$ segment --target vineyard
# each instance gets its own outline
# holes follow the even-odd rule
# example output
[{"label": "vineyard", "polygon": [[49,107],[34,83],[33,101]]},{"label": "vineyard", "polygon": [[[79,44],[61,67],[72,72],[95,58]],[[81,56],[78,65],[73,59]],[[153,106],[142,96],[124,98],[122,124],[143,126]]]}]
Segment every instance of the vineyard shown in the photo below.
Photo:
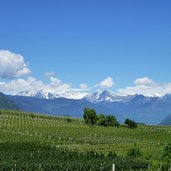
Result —
[{"label": "vineyard", "polygon": [[[65,117],[55,117],[22,112],[12,111],[6,111],[0,110],[0,170],[8,171],[29,170],[38,170],[42,171],[46,170],[69,171],[73,170],[74,171],[111,171],[112,163],[116,163],[116,170],[168,170],[171,162],[169,159],[163,159],[164,150],[171,141],[171,127],[137,125],[139,127],[135,129],[129,129],[123,126],[117,127],[111,127],[89,126],[85,125],[82,119],[78,119]],[[142,153],[142,155],[137,157],[128,155],[128,151],[135,148],[135,143]]]}]

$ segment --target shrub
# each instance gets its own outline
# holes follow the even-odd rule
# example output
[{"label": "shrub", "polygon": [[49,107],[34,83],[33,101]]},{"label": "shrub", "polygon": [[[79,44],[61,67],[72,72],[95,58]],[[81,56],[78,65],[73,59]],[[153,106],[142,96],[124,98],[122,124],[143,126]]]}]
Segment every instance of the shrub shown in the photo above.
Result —
[{"label": "shrub", "polygon": [[137,125],[135,121],[128,119],[127,120],[126,118],[125,123],[128,127],[129,128],[133,129],[138,127],[137,126]]},{"label": "shrub", "polygon": [[142,152],[139,147],[138,148],[136,144],[135,146],[128,151],[128,156],[131,157],[135,158],[140,157],[142,156]]},{"label": "shrub", "polygon": [[71,122],[72,121],[71,118],[67,118],[66,120],[67,122]]}]

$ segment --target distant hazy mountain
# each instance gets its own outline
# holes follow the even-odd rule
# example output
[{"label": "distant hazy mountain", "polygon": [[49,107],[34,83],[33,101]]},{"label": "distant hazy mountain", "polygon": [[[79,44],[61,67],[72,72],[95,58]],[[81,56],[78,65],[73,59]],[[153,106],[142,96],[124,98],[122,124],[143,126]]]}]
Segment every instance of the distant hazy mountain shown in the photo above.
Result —
[{"label": "distant hazy mountain", "polygon": [[149,124],[158,124],[164,119],[171,114],[171,95],[166,95],[162,97],[148,97],[141,95],[135,95],[123,96],[119,95],[107,90],[101,92],[99,91],[92,94],[85,94],[78,92],[69,92],[57,94],[42,91],[38,92],[23,92],[18,96],[5,96],[18,106],[21,110],[33,112],[44,113],[54,115],[65,115],[77,117],[83,117],[83,108],[88,107],[96,109],[97,113],[111,114],[116,116],[119,121],[123,122],[127,118],[133,119],[137,122]]},{"label": "distant hazy mountain", "polygon": [[171,125],[171,115],[168,116],[160,122],[160,125]]},{"label": "distant hazy mountain", "polygon": [[0,109],[8,109],[15,110],[20,109],[16,106],[18,105],[15,105],[15,103],[7,98],[3,93],[0,93]]},{"label": "distant hazy mountain", "polygon": [[[166,117],[160,122],[160,125],[171,125],[171,111],[170,114]],[[171,103],[171,96],[169,93],[167,96],[166,94],[163,98],[164,102],[165,100],[167,111],[169,107],[170,109]]]},{"label": "distant hazy mountain", "polygon": [[83,111],[85,107],[94,108],[99,113],[108,113],[112,114],[114,113],[113,110],[110,109],[105,107],[105,106],[98,104],[94,104],[87,101],[88,100],[80,99],[81,100],[75,99],[58,98],[52,99],[44,99],[32,97],[20,96],[8,96],[8,98],[9,98],[17,104],[21,110],[32,112],[45,113],[43,114],[60,115],[77,117],[82,117],[83,115]]}]

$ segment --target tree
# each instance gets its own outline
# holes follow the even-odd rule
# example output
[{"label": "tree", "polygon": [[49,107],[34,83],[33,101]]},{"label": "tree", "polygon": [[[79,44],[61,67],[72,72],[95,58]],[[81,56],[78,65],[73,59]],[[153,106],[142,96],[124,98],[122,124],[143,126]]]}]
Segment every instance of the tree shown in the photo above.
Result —
[{"label": "tree", "polygon": [[97,116],[97,122],[96,120],[97,125],[102,126],[106,126],[104,127],[111,126],[119,126],[119,122],[116,120],[115,116],[111,115],[106,115],[106,116],[102,114],[98,115]]},{"label": "tree", "polygon": [[96,123],[96,111],[94,109],[86,108],[84,109],[84,113],[83,117],[86,124],[93,125]]},{"label": "tree", "polygon": [[134,129],[132,128],[137,128],[137,125],[135,121],[128,119],[127,120],[126,118],[125,123],[129,128]]},{"label": "tree", "polygon": [[106,123],[106,116],[103,114],[99,114],[98,116],[97,114],[97,118],[96,121],[97,125],[102,126],[107,126]]},{"label": "tree", "polygon": [[115,116],[111,115],[107,115],[106,118],[106,125],[109,126],[119,126],[119,122],[116,120]]},{"label": "tree", "polygon": [[86,108],[84,110],[84,114],[83,116],[85,123],[91,125],[95,125],[95,124],[99,126],[106,126],[104,127],[111,126],[118,126],[121,124],[116,120],[115,116],[111,115],[107,115],[101,114],[97,115],[95,110],[94,109]]}]

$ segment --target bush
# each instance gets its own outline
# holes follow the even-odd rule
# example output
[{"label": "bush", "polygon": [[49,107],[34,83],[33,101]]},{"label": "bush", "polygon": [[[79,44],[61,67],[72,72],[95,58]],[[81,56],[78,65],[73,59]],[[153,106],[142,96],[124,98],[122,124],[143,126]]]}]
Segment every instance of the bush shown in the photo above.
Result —
[{"label": "bush", "polygon": [[137,147],[136,145],[128,151],[128,156],[131,157],[135,158],[140,157],[142,156],[142,152],[139,147]]},{"label": "bush", "polygon": [[106,118],[106,125],[109,126],[119,126],[119,122],[116,120],[115,116],[111,115],[107,115]]},{"label": "bush", "polygon": [[166,159],[167,158],[171,160],[171,144],[169,144],[165,147],[163,157],[161,158]]},{"label": "bush", "polygon": [[112,152],[109,152],[107,157],[111,159],[113,159],[117,157],[117,153],[114,151],[110,151]]},{"label": "bush", "polygon": [[66,120],[67,122],[71,122],[72,121],[71,118],[67,118]]},{"label": "bush", "polygon": [[98,115],[97,116],[96,121],[97,125],[102,126],[108,127],[109,126],[119,126],[119,122],[116,120],[115,116],[109,115],[106,116],[102,114]]},{"label": "bush", "polygon": [[128,127],[129,128],[133,129],[138,127],[137,126],[137,125],[135,121],[128,119],[127,120],[126,118],[125,123]]}]

